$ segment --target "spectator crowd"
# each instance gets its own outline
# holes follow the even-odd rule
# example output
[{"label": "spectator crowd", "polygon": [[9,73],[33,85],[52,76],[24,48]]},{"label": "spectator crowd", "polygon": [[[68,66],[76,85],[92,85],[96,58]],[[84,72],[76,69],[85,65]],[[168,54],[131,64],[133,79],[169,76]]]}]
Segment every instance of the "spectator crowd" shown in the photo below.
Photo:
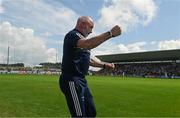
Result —
[{"label": "spectator crowd", "polygon": [[112,70],[103,69],[97,72],[96,74],[103,75],[113,75],[122,76],[145,77],[151,77],[168,78],[180,78],[180,63],[169,62],[163,63],[139,63],[119,64],[115,64],[115,68],[116,69]]}]

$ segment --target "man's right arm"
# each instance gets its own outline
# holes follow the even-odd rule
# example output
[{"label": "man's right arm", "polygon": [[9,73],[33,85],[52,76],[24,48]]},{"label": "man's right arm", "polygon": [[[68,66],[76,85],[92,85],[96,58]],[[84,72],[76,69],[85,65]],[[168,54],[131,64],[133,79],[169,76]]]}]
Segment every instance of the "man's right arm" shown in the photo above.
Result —
[{"label": "man's right arm", "polygon": [[121,33],[121,28],[117,25],[115,26],[108,32],[103,33],[97,36],[87,39],[82,39],[78,40],[77,45],[77,47],[87,49],[92,49],[100,45],[100,44],[113,37],[119,36]]}]

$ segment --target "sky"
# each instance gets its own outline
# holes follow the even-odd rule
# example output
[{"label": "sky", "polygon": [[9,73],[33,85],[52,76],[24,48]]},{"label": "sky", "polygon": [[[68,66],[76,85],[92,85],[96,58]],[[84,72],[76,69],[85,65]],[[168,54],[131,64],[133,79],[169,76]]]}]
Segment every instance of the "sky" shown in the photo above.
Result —
[{"label": "sky", "polygon": [[91,16],[95,24],[93,32],[88,38],[95,36],[108,31],[115,25],[119,25],[122,30],[122,35],[111,39],[105,42],[96,48],[91,50],[92,57],[97,55],[126,53],[137,52],[151,51],[175,49],[180,49],[180,0],[0,0],[0,63],[6,63],[8,46],[10,47],[10,63],[23,63],[27,66],[37,65],[42,62],[61,62],[63,53],[63,40],[66,33],[75,27],[78,17],[83,16]]}]

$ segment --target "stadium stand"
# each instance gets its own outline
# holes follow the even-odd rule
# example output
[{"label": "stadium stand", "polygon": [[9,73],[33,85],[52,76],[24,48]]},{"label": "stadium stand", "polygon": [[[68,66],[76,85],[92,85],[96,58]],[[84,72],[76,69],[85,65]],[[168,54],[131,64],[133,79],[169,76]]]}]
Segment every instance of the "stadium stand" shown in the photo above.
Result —
[{"label": "stadium stand", "polygon": [[143,52],[131,53],[117,54],[107,55],[103,55],[95,56],[98,58],[103,61],[114,63],[115,63],[116,68],[115,69],[111,71],[106,69],[103,69],[96,73],[96,74],[115,75],[125,76],[144,77],[149,77],[168,78],[180,78],[180,49],[175,49],[177,50],[171,50],[155,51]]},{"label": "stadium stand", "polygon": [[0,74],[3,73],[10,73],[11,72],[12,73],[16,71],[21,70],[23,67],[24,69],[24,64],[22,63],[17,63],[15,64],[0,64]]},{"label": "stadium stand", "polygon": [[36,65],[32,67],[25,67],[23,63],[11,64],[0,64],[0,74],[5,74],[3,73],[10,74],[16,74],[14,73],[19,74],[60,74],[61,72],[61,63],[53,63],[48,62],[44,63],[40,63],[39,65]]}]

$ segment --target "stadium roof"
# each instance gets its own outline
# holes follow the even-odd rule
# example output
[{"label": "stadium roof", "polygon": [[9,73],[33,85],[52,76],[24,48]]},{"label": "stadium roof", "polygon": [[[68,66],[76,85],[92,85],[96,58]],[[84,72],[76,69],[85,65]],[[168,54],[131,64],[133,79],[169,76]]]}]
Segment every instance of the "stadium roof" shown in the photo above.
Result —
[{"label": "stadium roof", "polygon": [[96,57],[100,59],[101,61],[110,62],[116,63],[117,62],[134,62],[151,61],[173,61],[180,60],[180,49],[175,49],[177,50],[171,50],[155,51],[142,52],[130,53],[115,54],[107,55],[97,55]]}]

